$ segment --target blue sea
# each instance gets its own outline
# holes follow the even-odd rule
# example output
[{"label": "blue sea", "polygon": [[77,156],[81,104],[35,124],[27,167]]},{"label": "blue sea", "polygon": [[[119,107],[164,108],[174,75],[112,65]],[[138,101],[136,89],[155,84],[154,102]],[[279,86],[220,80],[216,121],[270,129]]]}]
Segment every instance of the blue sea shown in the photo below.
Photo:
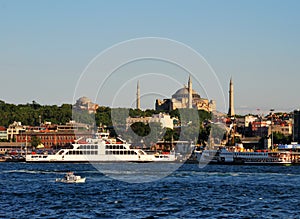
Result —
[{"label": "blue sea", "polygon": [[[196,164],[186,164],[170,173],[164,174],[164,171],[172,169],[175,164],[169,163],[155,163],[145,164],[129,163],[125,165],[121,163],[113,164],[100,164],[102,170],[90,164],[56,164],[0,163],[0,176],[1,202],[0,218],[148,218],[300,218],[300,166],[235,166],[209,165],[201,168]],[[86,183],[80,184],[70,184],[56,183],[54,179],[63,177],[66,172],[70,170],[83,177],[87,178]]]}]

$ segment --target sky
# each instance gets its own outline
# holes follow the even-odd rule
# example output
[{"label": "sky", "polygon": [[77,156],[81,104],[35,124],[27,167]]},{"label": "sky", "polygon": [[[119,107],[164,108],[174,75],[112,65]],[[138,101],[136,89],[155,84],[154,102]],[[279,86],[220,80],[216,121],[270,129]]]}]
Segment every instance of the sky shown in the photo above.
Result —
[{"label": "sky", "polygon": [[[101,105],[132,107],[134,103],[136,92],[136,82],[140,81],[142,99],[141,104],[142,108],[154,108],[155,99],[169,97],[185,84],[187,84],[188,76],[192,76],[194,88],[201,96],[216,100],[218,110],[225,112],[228,107],[228,99],[229,79],[233,77],[236,114],[266,113],[271,109],[278,111],[289,111],[300,108],[299,92],[300,70],[300,1],[263,0],[233,1],[198,0],[182,1],[171,0],[159,1],[74,1],[64,0],[60,1],[46,0],[42,1],[0,0],[0,100],[10,103],[21,104],[35,101],[44,105],[59,105],[63,103],[74,103],[74,99],[82,95],[87,96],[94,95],[88,92],[99,92],[91,99]],[[97,71],[97,80],[92,80],[85,93],[83,88],[79,94],[77,89],[86,72],[92,69],[96,56],[123,42],[146,37],[169,39],[190,48],[200,54],[207,66],[191,73],[173,64],[147,60],[129,65],[117,70],[114,76],[107,79],[107,72]],[[206,80],[204,73],[208,69],[207,65],[211,67],[211,73],[216,80]],[[181,57],[177,51],[171,49],[172,54]],[[96,65],[106,65],[106,63],[98,61]],[[213,93],[214,88],[222,92]],[[95,90],[88,90],[94,86]],[[130,46],[127,51],[131,51]]]}]

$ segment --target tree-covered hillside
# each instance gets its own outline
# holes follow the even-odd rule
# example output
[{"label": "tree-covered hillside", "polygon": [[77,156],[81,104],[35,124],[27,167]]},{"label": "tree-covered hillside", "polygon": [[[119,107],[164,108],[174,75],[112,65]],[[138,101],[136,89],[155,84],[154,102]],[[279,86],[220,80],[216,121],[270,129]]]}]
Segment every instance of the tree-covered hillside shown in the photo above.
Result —
[{"label": "tree-covered hillside", "polygon": [[0,101],[0,125],[7,127],[15,121],[19,121],[23,124],[32,126],[39,125],[40,117],[42,122],[47,121],[51,122],[55,124],[63,124],[69,121],[72,117],[72,105],[68,104],[64,104],[60,106],[52,105],[47,105],[43,106],[34,101],[32,103],[22,104],[17,105],[13,104],[5,103],[4,101]]}]

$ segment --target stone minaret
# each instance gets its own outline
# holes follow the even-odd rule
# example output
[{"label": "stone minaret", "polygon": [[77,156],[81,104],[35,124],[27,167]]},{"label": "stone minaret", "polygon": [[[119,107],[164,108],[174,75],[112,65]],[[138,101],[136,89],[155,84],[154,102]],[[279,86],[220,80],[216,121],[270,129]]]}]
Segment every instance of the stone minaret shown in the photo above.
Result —
[{"label": "stone minaret", "polygon": [[189,94],[188,99],[188,108],[190,108],[191,110],[192,106],[192,83],[191,78],[189,75],[188,84],[188,96]]},{"label": "stone minaret", "polygon": [[229,108],[228,115],[229,117],[233,117],[235,115],[234,108],[234,90],[232,78],[230,80],[229,96]]},{"label": "stone minaret", "polygon": [[137,82],[137,86],[136,101],[136,109],[139,109],[140,111],[140,90],[139,81]]}]

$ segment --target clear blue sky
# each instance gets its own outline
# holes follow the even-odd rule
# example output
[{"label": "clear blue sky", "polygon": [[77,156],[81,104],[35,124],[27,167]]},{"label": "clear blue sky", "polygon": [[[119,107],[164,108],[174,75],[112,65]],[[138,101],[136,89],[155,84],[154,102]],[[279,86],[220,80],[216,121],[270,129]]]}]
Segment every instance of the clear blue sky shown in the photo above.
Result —
[{"label": "clear blue sky", "polygon": [[[300,71],[300,1],[279,1],[273,0],[257,1],[253,0],[249,1],[177,1],[173,0],[159,1],[63,1],[30,1],[0,0],[0,76],[1,80],[0,93],[0,99],[10,103],[26,103],[34,100],[42,104],[51,104],[72,103],[76,83],[87,64],[100,52],[119,42],[139,37],[161,37],[173,39],[188,45],[201,54],[215,70],[227,98],[229,78],[233,77],[235,88],[235,105],[238,113],[253,112],[258,108],[264,110],[272,108],[279,110],[292,110],[300,107]],[[154,100],[146,99],[142,107],[154,106]],[[170,95],[177,91],[171,88]],[[185,78],[181,84],[187,83]],[[133,88],[132,95],[136,93]]]}]

